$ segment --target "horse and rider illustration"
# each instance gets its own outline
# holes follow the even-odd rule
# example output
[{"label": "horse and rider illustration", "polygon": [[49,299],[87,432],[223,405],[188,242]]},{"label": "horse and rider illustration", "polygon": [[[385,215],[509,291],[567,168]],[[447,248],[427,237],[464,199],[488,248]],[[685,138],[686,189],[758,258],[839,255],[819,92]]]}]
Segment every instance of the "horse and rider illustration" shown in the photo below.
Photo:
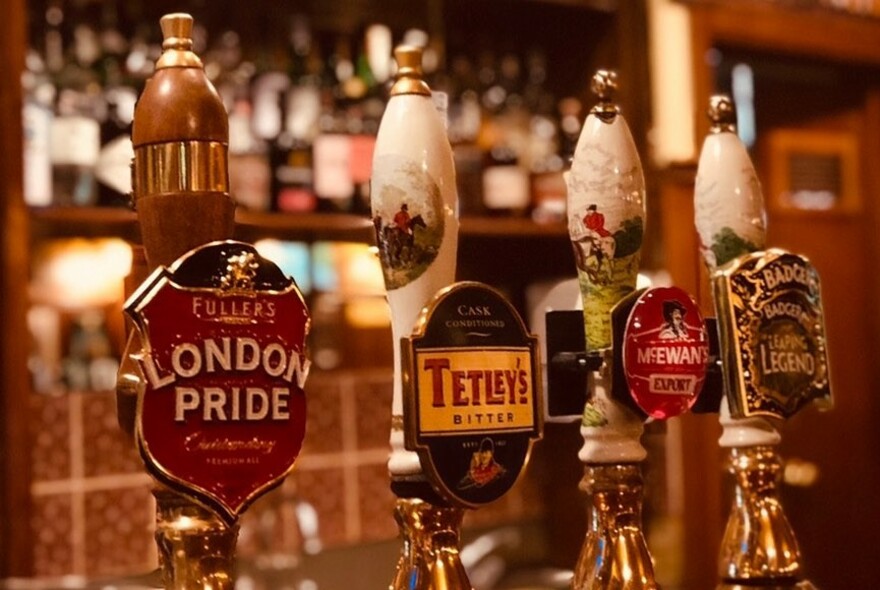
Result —
[{"label": "horse and rider illustration", "polygon": [[414,261],[417,257],[417,250],[415,236],[415,228],[426,228],[427,226],[421,214],[411,215],[407,203],[402,203],[389,224],[385,225],[381,216],[376,216],[374,220],[377,242],[387,265],[393,268],[402,267]]},{"label": "horse and rider illustration", "polygon": [[613,260],[621,258],[637,252],[642,238],[642,223],[639,217],[624,221],[621,228],[613,233],[605,227],[605,215],[598,211],[597,204],[590,204],[581,220],[584,231],[580,237],[572,240],[577,266],[585,272],[592,282],[599,284],[609,284],[613,278]]}]

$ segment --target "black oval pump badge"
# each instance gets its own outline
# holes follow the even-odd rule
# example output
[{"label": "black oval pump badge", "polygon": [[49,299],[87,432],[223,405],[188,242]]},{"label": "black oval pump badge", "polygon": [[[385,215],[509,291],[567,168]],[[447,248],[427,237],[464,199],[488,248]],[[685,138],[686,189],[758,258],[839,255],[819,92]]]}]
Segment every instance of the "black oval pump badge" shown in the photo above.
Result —
[{"label": "black oval pump badge", "polygon": [[541,436],[543,420],[536,353],[538,340],[526,332],[524,323],[510,303],[494,289],[478,282],[460,282],[441,290],[422,312],[412,337],[402,341],[405,400],[405,447],[418,453],[424,470],[436,491],[452,504],[472,508],[497,500],[512,487],[526,464],[532,442]]}]

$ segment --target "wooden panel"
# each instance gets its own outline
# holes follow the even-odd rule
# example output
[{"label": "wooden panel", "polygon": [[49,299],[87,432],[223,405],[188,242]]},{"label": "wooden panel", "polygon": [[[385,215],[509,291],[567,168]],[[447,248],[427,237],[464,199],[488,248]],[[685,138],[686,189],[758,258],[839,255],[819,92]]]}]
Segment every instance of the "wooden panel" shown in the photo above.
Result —
[{"label": "wooden panel", "polygon": [[805,411],[786,424],[782,449],[785,458],[810,462],[818,468],[818,479],[807,487],[785,487],[785,507],[799,540],[808,574],[816,585],[825,589],[871,587],[874,583],[871,567],[863,562],[863,548],[870,544],[880,517],[880,506],[874,498],[880,482],[880,467],[875,456],[880,444],[876,426],[880,416],[880,405],[873,390],[875,368],[880,361],[880,349],[875,345],[878,322],[874,293],[878,287],[876,254],[878,246],[877,227],[878,205],[871,197],[880,182],[880,170],[869,164],[878,160],[877,131],[880,127],[876,103],[877,89],[854,88],[843,89],[863,102],[855,107],[823,112],[814,117],[808,127],[851,134],[861,147],[858,156],[862,163],[855,198],[862,205],[858,215],[820,213],[806,216],[797,211],[773,210],[768,223],[769,242],[809,256],[821,276],[835,408],[829,412]]},{"label": "wooden panel", "polygon": [[0,317],[0,407],[0,511],[0,576],[27,575],[32,571],[29,488],[31,479],[28,408],[29,378],[26,365],[29,346],[25,319],[28,266],[27,248],[28,216],[23,202],[21,92],[20,78],[24,63],[25,37],[25,0],[6,0],[0,25],[0,149],[3,156],[0,160],[0,225],[2,232],[0,239]]},{"label": "wooden panel", "polygon": [[[863,558],[880,516],[880,506],[872,497],[880,481],[880,467],[874,457],[880,444],[876,423],[880,416],[880,405],[872,393],[873,369],[880,360],[876,339],[880,315],[871,298],[878,287],[876,264],[880,250],[876,228],[880,226],[880,208],[871,197],[880,191],[880,171],[869,163],[880,160],[880,91],[877,87],[877,68],[863,65],[880,63],[879,21],[825,12],[788,10],[744,1],[736,3],[690,3],[693,17],[693,62],[698,105],[704,104],[713,90],[713,72],[704,59],[711,47],[736,50],[743,60],[809,67],[824,74],[831,73],[837,82],[814,89],[808,80],[767,76],[757,81],[755,109],[760,122],[757,153],[767,156],[766,142],[779,127],[856,136],[858,151],[857,185],[850,195],[849,212],[819,213],[774,207],[768,223],[768,243],[807,255],[817,267],[822,279],[836,409],[826,414],[808,410],[784,425],[782,454],[787,457],[817,465],[820,478],[809,487],[784,487],[784,505],[801,544],[807,574],[817,586],[829,590],[874,586],[870,566]],[[779,189],[775,180],[768,183],[769,158],[758,162],[758,173],[771,193]],[[698,133],[702,138],[708,126],[703,116],[698,119]]]},{"label": "wooden panel", "polygon": [[[740,0],[736,2],[690,2],[694,19],[694,28],[712,37],[714,41],[802,55],[869,64],[880,64],[880,45],[876,41],[880,35],[880,20],[869,18],[860,18],[827,10],[798,10],[762,2]],[[706,55],[695,46],[695,56],[702,60]]]}]

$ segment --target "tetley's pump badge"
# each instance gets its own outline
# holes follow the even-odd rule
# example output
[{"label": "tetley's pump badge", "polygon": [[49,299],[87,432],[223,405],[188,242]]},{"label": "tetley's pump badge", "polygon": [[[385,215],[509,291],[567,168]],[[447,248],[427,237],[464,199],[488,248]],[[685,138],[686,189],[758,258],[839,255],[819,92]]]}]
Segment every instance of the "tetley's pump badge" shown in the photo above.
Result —
[{"label": "tetley's pump badge", "polygon": [[230,523],[258,496],[279,483],[290,472],[301,447],[305,429],[305,398],[303,389],[309,366],[304,350],[309,324],[308,310],[295,283],[248,244],[228,241],[208,244],[187,253],[169,268],[159,267],[126,303],[126,310],[140,330],[143,347],[139,360],[145,387],[138,399],[137,446],[152,476],[207,506]]},{"label": "tetley's pump badge", "polygon": [[777,249],[771,249],[735,259],[719,269],[713,280],[718,309],[724,372],[732,414],[736,417],[759,415],[781,418],[790,417],[813,399],[821,405],[830,405],[831,397],[825,335],[818,274],[806,258]]},{"label": "tetley's pump badge", "polygon": [[536,339],[528,334],[522,321],[514,309],[497,291],[481,283],[461,282],[440,291],[423,312],[413,337],[403,342],[404,386],[407,390],[405,410],[405,440],[408,449],[417,451],[424,469],[434,487],[447,501],[462,507],[475,507],[498,499],[512,487],[526,463],[532,442],[541,435],[543,417],[536,360]]}]

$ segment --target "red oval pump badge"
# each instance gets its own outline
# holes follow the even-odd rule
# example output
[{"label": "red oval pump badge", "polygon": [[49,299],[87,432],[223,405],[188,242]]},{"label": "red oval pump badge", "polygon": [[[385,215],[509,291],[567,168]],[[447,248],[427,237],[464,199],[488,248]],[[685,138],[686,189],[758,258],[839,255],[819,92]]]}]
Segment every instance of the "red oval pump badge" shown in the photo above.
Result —
[{"label": "red oval pump badge", "polygon": [[708,337],[703,318],[697,306],[686,292],[676,287],[650,288],[639,297],[630,313],[624,335],[623,356],[623,368],[632,397],[641,409],[655,419],[666,419],[684,413],[692,407],[701,391],[706,377],[709,355]]},{"label": "red oval pump badge", "polygon": [[303,441],[305,426],[305,398],[303,388],[310,364],[305,355],[305,340],[309,325],[308,311],[296,284],[248,244],[228,241],[209,244],[189,252],[169,268],[159,267],[126,303],[126,311],[138,326],[143,346],[139,359],[145,389],[139,395],[136,434],[138,448],[149,470],[157,479],[209,507],[230,523],[258,496],[282,481],[292,468]]}]

